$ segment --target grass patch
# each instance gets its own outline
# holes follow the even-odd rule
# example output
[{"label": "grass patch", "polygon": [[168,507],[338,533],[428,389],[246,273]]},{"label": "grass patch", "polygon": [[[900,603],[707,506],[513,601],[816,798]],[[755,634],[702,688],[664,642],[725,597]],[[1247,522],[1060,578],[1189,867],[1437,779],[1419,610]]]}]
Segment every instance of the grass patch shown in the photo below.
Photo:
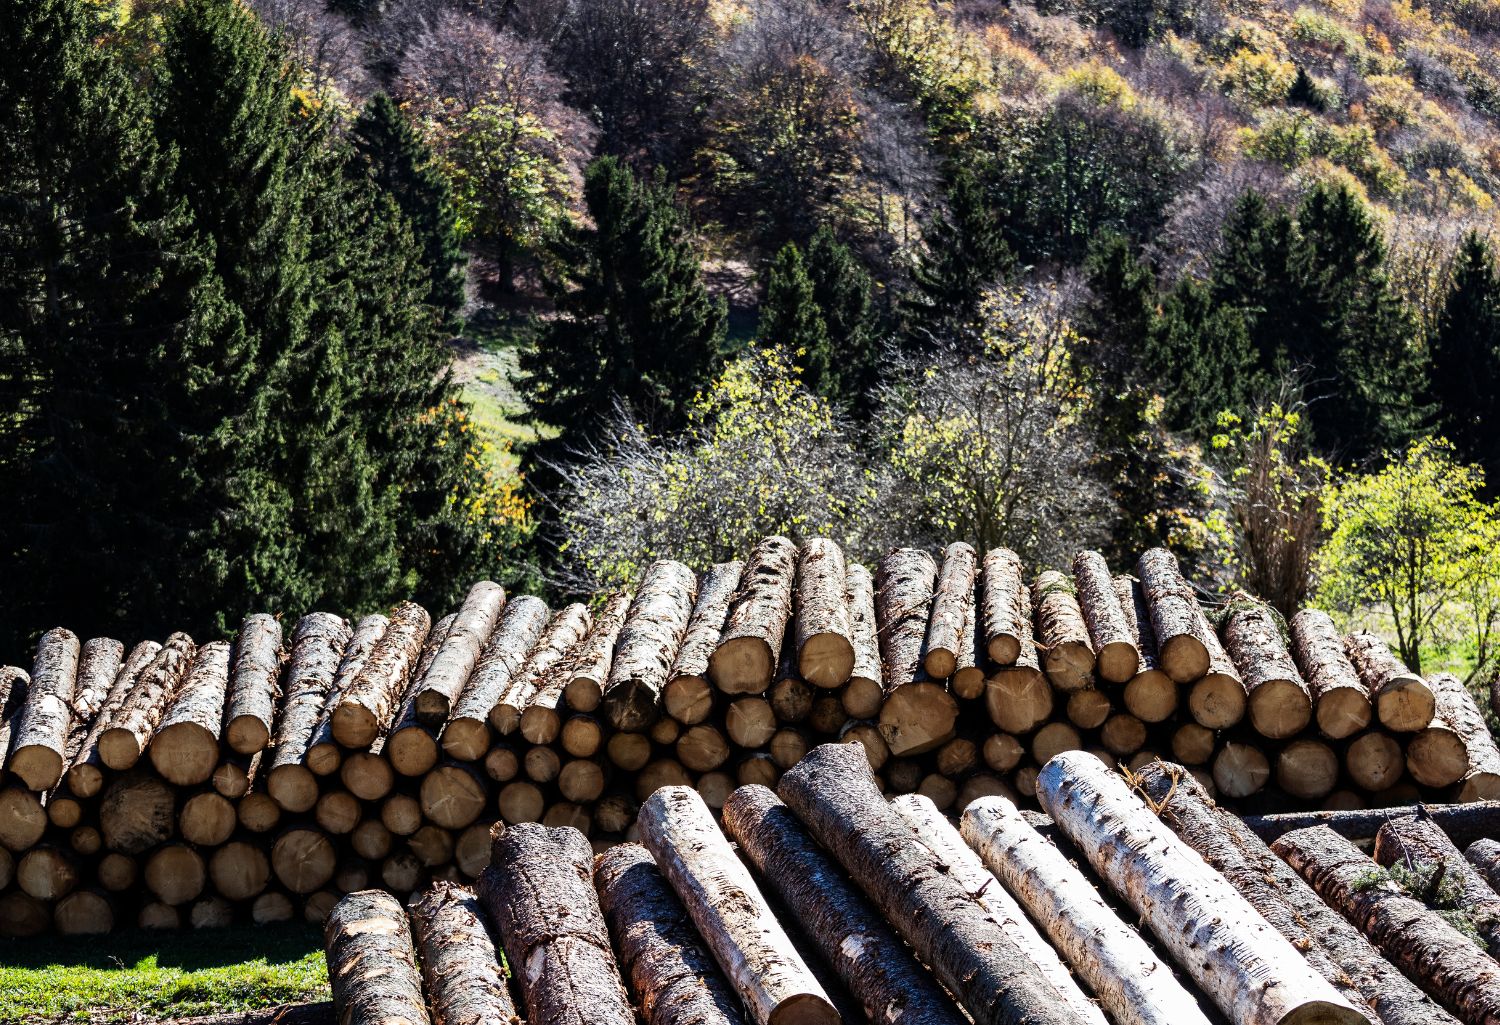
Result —
[{"label": "grass patch", "polygon": [[176,1018],[224,1011],[247,1010],[284,1003],[328,998],[327,974],[318,926],[298,924],[170,933],[133,930],[101,937],[49,937],[20,941],[0,941],[0,1023],[117,1022],[145,1018]]}]

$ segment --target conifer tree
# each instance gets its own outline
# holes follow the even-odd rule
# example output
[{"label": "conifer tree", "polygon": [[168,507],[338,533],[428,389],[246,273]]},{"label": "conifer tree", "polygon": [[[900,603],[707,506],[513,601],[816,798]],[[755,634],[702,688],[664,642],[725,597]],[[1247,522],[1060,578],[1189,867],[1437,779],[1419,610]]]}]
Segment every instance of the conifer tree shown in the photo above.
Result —
[{"label": "conifer tree", "polygon": [[1297,231],[1292,217],[1286,210],[1273,210],[1261,194],[1252,190],[1241,195],[1223,226],[1221,245],[1210,267],[1209,284],[1213,304],[1237,309],[1245,323],[1259,373],[1285,378],[1289,373],[1287,342],[1292,333],[1305,329],[1300,320],[1303,306],[1301,293],[1293,277],[1292,261]]},{"label": "conifer tree", "polygon": [[443,312],[450,332],[458,330],[458,314],[464,302],[464,258],[450,192],[445,180],[433,164],[430,149],[412,127],[395,103],[385,93],[377,93],[367,102],[351,129],[351,140],[376,184],[398,207],[422,248],[422,258],[429,284],[427,302]]},{"label": "conifer tree", "polygon": [[702,279],[698,254],[689,237],[687,220],[662,176],[643,183],[618,159],[604,156],[586,170],[583,193],[591,224],[566,229],[553,255],[565,272],[548,283],[560,315],[545,324],[535,345],[520,354],[520,386],[526,393],[533,421],[559,430],[558,438],[536,444],[529,455],[534,466],[562,456],[590,440],[589,433],[621,399],[659,428],[668,429],[681,424],[686,403],[706,382],[720,357],[726,318],[725,304],[710,297]]},{"label": "conifer tree", "polygon": [[947,327],[961,327],[978,323],[984,291],[1014,269],[1015,257],[1003,236],[1000,220],[987,202],[982,184],[974,170],[963,164],[954,172],[947,192],[947,210],[935,217],[924,234],[925,253],[913,274],[915,290],[907,303],[910,329],[920,332]]},{"label": "conifer tree", "polygon": [[1154,321],[1142,360],[1147,377],[1156,383],[1164,399],[1163,421],[1168,428],[1187,431],[1203,441],[1215,432],[1219,412],[1228,411],[1245,413],[1266,380],[1256,373],[1256,360],[1241,311],[1231,306],[1215,306],[1207,285],[1185,276],[1173,291],[1162,299],[1160,315]]},{"label": "conifer tree", "polygon": [[815,297],[814,287],[797,244],[788,242],[777,254],[769,270],[765,300],[762,306],[757,334],[761,343],[781,347],[792,355],[794,364],[801,367],[803,383],[813,392],[827,396],[837,385],[833,372],[834,356],[824,317]]},{"label": "conifer tree", "polygon": [[1472,231],[1466,236],[1459,250],[1457,265],[1432,342],[1432,396],[1437,408],[1440,431],[1453,443],[1458,461],[1478,464],[1485,469],[1487,489],[1500,488],[1500,285],[1493,246]]},{"label": "conifer tree", "polygon": [[823,393],[858,415],[868,407],[866,400],[877,384],[879,372],[879,341],[872,299],[873,284],[870,274],[850,247],[839,242],[829,226],[823,224],[808,243],[805,263],[813,286],[813,297],[822,316],[833,355],[832,367],[836,382],[831,394]]}]

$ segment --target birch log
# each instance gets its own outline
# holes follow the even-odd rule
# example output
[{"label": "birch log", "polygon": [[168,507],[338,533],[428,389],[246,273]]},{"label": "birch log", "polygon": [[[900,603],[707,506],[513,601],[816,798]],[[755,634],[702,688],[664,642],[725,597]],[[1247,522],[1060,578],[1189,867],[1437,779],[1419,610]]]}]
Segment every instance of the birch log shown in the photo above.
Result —
[{"label": "birch log", "polygon": [[647,730],[659,719],[663,689],[672,665],[686,633],[696,598],[697,579],[692,569],[674,560],[659,560],[648,566],[619,635],[609,676],[601,698],[605,715],[616,729],[638,732]]},{"label": "birch log", "polygon": [[416,718],[425,726],[436,729],[443,726],[473,673],[480,657],[500,618],[506,600],[504,589],[493,581],[483,580],[473,585],[469,590],[422,680],[413,702]]},{"label": "birch log", "polygon": [[1367,728],[1373,713],[1369,691],[1345,653],[1342,638],[1327,613],[1316,609],[1303,609],[1290,622],[1291,645],[1294,661],[1311,688],[1315,717],[1319,730],[1330,739],[1344,739]]},{"label": "birch log", "polygon": [[708,719],[713,709],[713,690],[708,675],[709,659],[718,642],[731,601],[744,566],[740,561],[713,564],[699,583],[697,598],[687,630],[673,663],[663,693],[663,708],[669,716],[686,726],[696,725]]},{"label": "birch log", "polygon": [[791,613],[797,550],[791,541],[778,535],[763,539],[755,545],[746,561],[739,587],[731,601],[721,637],[710,659],[709,672],[716,687],[725,694],[760,694],[768,688],[775,670],[786,626]]},{"label": "birch log", "polygon": [[489,724],[490,713],[523,666],[528,655],[546,627],[550,613],[545,603],[533,596],[523,596],[507,602],[498,623],[459,696],[441,736],[444,751],[451,757],[471,761],[483,758],[489,747],[491,736]]},{"label": "birch log", "polygon": [[855,656],[851,634],[852,625],[847,598],[847,571],[844,554],[836,543],[826,538],[812,538],[804,545],[797,557],[796,582],[795,645],[797,670],[802,679],[816,687],[831,688],[842,686],[849,678],[854,666]]},{"label": "birch log", "polygon": [[420,952],[421,971],[434,1025],[505,1025],[517,1019],[517,1011],[510,997],[495,946],[485,926],[477,899],[469,888],[441,880],[408,906],[415,947]]},{"label": "birch log", "polygon": [[284,658],[282,628],[276,617],[261,613],[245,617],[235,642],[232,673],[223,707],[223,735],[230,748],[239,754],[252,755],[264,749],[271,740],[277,703],[280,693],[278,682]]},{"label": "birch log", "polygon": [[10,752],[5,764],[32,791],[49,790],[59,782],[64,768],[63,759],[72,723],[72,705],[78,680],[80,642],[72,632],[60,627],[44,633],[38,643],[26,697],[12,732]]},{"label": "birch log", "polygon": [[324,928],[324,943],[332,994],[341,1025],[428,1025],[430,1020],[421,987],[407,915],[395,897],[383,891],[367,890],[346,895],[331,911]]}]

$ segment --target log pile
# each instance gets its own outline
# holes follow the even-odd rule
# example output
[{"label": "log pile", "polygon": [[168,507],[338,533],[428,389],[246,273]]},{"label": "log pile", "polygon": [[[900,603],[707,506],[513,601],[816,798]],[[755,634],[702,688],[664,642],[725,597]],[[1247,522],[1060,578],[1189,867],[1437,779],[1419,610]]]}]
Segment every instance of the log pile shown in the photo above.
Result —
[{"label": "log pile", "polygon": [[1375,636],[1341,636],[1324,613],[1306,609],[1285,625],[1266,606],[1242,597],[1215,611],[1205,607],[1166,549],[1146,551],[1129,573],[1086,551],[1064,572],[1027,573],[1014,553],[953,544],[940,553],[897,548],[871,567],[850,561],[834,542],[769,537],[745,556],[698,572],[672,559],[653,562],[631,588],[556,609],[483,580],[448,615],[408,602],[356,621],[317,611],[292,622],[254,613],[229,642],[174,634],[132,646],[55,629],[43,635],[27,667],[0,667],[0,934],[103,931],[118,926],[323,916],[341,894],[376,887],[403,897],[433,881],[474,881],[486,866],[492,824],[574,826],[599,849],[644,838],[638,810],[662,787],[691,787],[716,817],[739,785],[771,787],[813,747],[833,740],[859,745],[878,793],[920,795],[945,814],[983,797],[1034,802],[1042,766],[1058,754],[1080,750],[1132,771],[1162,756],[1180,762],[1208,793],[1249,812],[1344,808],[1500,797],[1500,755],[1470,694],[1452,677],[1414,675]]}]

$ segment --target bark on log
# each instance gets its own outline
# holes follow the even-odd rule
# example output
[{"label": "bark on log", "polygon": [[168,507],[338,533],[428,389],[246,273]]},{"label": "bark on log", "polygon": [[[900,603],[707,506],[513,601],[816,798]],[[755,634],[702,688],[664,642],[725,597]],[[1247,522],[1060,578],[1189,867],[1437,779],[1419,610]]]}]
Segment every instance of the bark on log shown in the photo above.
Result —
[{"label": "bark on log", "polygon": [[[108,638],[93,638],[82,646],[76,687],[72,704],[71,724],[64,752],[64,770],[76,760],[88,736],[94,719],[108,700],[123,664],[124,648],[121,642]],[[7,703],[0,697],[0,707]]]},{"label": "bark on log", "polygon": [[662,559],[647,568],[618,638],[609,676],[601,698],[604,713],[616,729],[638,732],[653,726],[660,714],[662,691],[689,624],[696,597],[697,580],[693,570],[677,561]]},{"label": "bark on log", "polygon": [[1128,620],[1104,557],[1096,551],[1081,551],[1074,556],[1073,571],[1077,598],[1096,658],[1099,675],[1106,681],[1119,684],[1127,683],[1136,676],[1140,661],[1140,653],[1136,645],[1135,631]]},{"label": "bark on log", "polygon": [[589,647],[593,636],[590,632],[591,618],[586,605],[572,602],[554,615],[520,669],[489,712],[489,724],[500,736],[509,735],[518,729],[521,714],[551,673],[564,671],[571,652],[581,643],[585,649]]},{"label": "bark on log", "polygon": [[1462,896],[1462,910],[1472,918],[1476,929],[1490,952],[1500,952],[1500,896],[1465,858],[1463,853],[1424,811],[1415,816],[1388,820],[1377,832],[1373,853],[1374,861],[1386,868],[1398,865],[1413,871],[1424,868],[1434,873],[1433,879],[1446,879],[1456,884]]},{"label": "bark on log", "polygon": [[506,600],[504,588],[485,579],[473,585],[468,592],[429,667],[414,698],[415,713],[419,722],[433,729],[442,727],[473,673],[486,643],[494,632]]},{"label": "bark on log", "polygon": [[434,1025],[502,1025],[517,1020],[517,1011],[511,1000],[495,946],[484,924],[477,899],[469,888],[441,881],[408,906],[414,942],[420,956],[422,975]]},{"label": "bark on log", "polygon": [[277,619],[267,614],[253,614],[244,619],[235,643],[232,674],[222,708],[224,738],[230,748],[239,754],[252,755],[264,749],[271,741],[275,713],[280,692],[278,682],[285,657],[281,625]]},{"label": "bark on log", "polygon": [[1072,581],[1058,571],[1045,571],[1033,581],[1031,597],[1036,619],[1036,636],[1044,672],[1055,687],[1062,692],[1070,692],[1092,686],[1096,660],[1089,634]]},{"label": "bark on log", "polygon": [[957,703],[943,684],[929,679],[922,665],[922,652],[938,569],[928,552],[910,548],[896,550],[881,559],[875,579],[875,601],[885,698],[879,712],[880,729],[893,755],[915,755],[934,749],[952,738],[957,716]]},{"label": "bark on log", "polygon": [[507,602],[498,624],[458,698],[441,736],[444,752],[451,757],[471,761],[483,758],[490,742],[489,715],[518,673],[546,627],[551,612],[544,602],[532,596],[523,596]]},{"label": "bark on log", "polygon": [[1361,929],[1391,962],[1469,1025],[1500,1021],[1500,966],[1439,915],[1399,891],[1393,883],[1370,877],[1375,864],[1348,841],[1327,828],[1316,827],[1287,833],[1275,841],[1272,848],[1296,870],[1324,900]]},{"label": "bark on log", "polygon": [[840,687],[849,679],[854,666],[855,656],[851,635],[852,623],[847,598],[847,572],[844,554],[836,543],[825,538],[814,538],[805,543],[797,557],[796,582],[797,608],[793,634],[798,674],[808,683],[821,688]]},{"label": "bark on log", "polygon": [[286,693],[277,725],[276,740],[266,777],[267,793],[288,812],[304,813],[313,807],[318,797],[317,777],[307,765],[308,750],[335,678],[344,651],[351,639],[350,627],[342,618],[328,613],[313,613],[301,618],[295,627],[286,677]]},{"label": "bark on log", "polygon": [[341,1025],[364,1025],[377,1022],[392,1025],[429,1025],[430,1020],[423,996],[408,919],[397,898],[386,892],[366,889],[343,897],[329,914],[324,929],[324,944],[333,999]]},{"label": "bark on log", "polygon": [[1500,893],[1500,841],[1488,838],[1483,838],[1470,843],[1465,851],[1465,858],[1492,889]]},{"label": "bark on log", "polygon": [[848,564],[846,573],[847,601],[851,618],[851,641],[854,651],[854,665],[842,695],[842,705],[853,719],[869,719],[877,716],[884,694],[874,596],[874,581],[868,569],[860,564]]},{"label": "bark on log", "polygon": [[1032,624],[1028,590],[1025,585],[1019,557],[1010,549],[996,548],[986,553],[983,560],[979,596],[982,613],[981,631],[986,650],[991,660],[1002,666],[1013,664],[1020,657],[1024,643],[1032,640]]},{"label": "bark on log", "polygon": [[113,716],[127,698],[141,674],[152,663],[162,646],[155,641],[142,641],[133,648],[118,670],[109,692],[88,726],[88,730],[64,772],[69,792],[75,797],[86,798],[96,796],[104,784],[104,767],[98,751],[99,738]]},{"label": "bark on log", "polygon": [[770,536],[757,543],[746,560],[739,586],[730,603],[723,631],[710,660],[709,673],[717,689],[726,694],[759,694],[766,690],[774,673],[788,620],[791,612],[797,550],[791,541],[779,536]]},{"label": "bark on log", "polygon": [[1121,921],[1081,872],[1058,849],[1027,823],[1009,799],[991,796],[969,805],[962,817],[962,837],[978,852],[986,866],[1031,916],[1096,995],[1116,1025],[1208,1025],[1196,1001],[1132,928]]},{"label": "bark on log", "polygon": [[1178,766],[1157,762],[1144,768],[1131,780],[1157,814],[1174,832],[1220,874],[1279,932],[1303,954],[1309,964],[1357,1006],[1369,1008],[1384,1025],[1454,1025],[1453,1019],[1392,965],[1370,943],[1362,933],[1331,908],[1237,816],[1218,807],[1195,779]]},{"label": "bark on log", "polygon": [[1139,582],[1131,576],[1117,576],[1114,580],[1116,595],[1125,618],[1129,636],[1133,640],[1139,656],[1133,675],[1126,685],[1122,695],[1126,708],[1145,723],[1165,722],[1175,711],[1179,702],[1178,685],[1160,668],[1157,647],[1151,624],[1149,609]]},{"label": "bark on log", "polygon": [[80,642],[72,632],[61,627],[44,633],[37,646],[25,699],[11,732],[9,755],[4,765],[33,791],[47,791],[59,783],[64,767],[64,755],[72,724],[72,706],[78,681]]},{"label": "bark on log", "polygon": [[332,735],[343,748],[366,751],[390,726],[399,702],[416,667],[432,622],[427,610],[408,600],[396,606],[389,615],[389,625],[374,645],[366,659],[339,694],[331,716]]},{"label": "bark on log", "polygon": [[957,1025],[965,1020],[946,993],[931,979],[898,937],[826,853],[820,849],[791,812],[768,788],[748,785],[737,790],[724,805],[724,826],[784,906],[793,914],[821,956],[832,967],[871,1022],[914,1025]]},{"label": "bark on log", "polygon": [[1282,640],[1279,624],[1269,607],[1257,603],[1231,611],[1224,628],[1225,646],[1243,682],[1248,698],[1248,711],[1252,726],[1263,736],[1273,739],[1284,739],[1300,733],[1312,719],[1312,694]]},{"label": "bark on log", "polygon": [[702,943],[688,914],[659,871],[649,852],[639,844],[625,843],[614,847],[595,858],[594,879],[602,908],[619,954],[620,967],[648,1025],[741,1025],[743,1020],[737,999]]},{"label": "bark on log", "polygon": [[1027,734],[1049,719],[1053,711],[1053,692],[1040,667],[1040,656],[1030,631],[1030,593],[1023,588],[1018,594],[1019,610],[1024,613],[1027,627],[1020,638],[1019,652],[1011,664],[1002,664],[986,681],[985,697],[987,710],[992,722],[1005,732],[1016,735]]},{"label": "bark on log", "polygon": [[1361,1024],[1366,1019],[1321,976],[1317,975],[1291,943],[1272,929],[1244,898],[1156,818],[1130,791],[1126,783],[1089,754],[1067,752],[1044,766],[1038,778],[1038,799],[1045,810],[1106,882],[1128,902],[1192,979],[1236,1025],[1291,1025],[1298,1022]]},{"label": "bark on log", "polygon": [[142,673],[121,705],[110,712],[110,718],[100,734],[98,748],[101,761],[109,768],[122,771],[133,767],[144,752],[148,741],[184,678],[195,650],[192,639],[185,634],[177,633],[172,635]]},{"label": "bark on log", "polygon": [[823,744],[782,777],[778,793],[819,842],[829,851],[967,1010],[977,1025],[1035,1025],[1081,1021],[1064,1007],[1057,992],[949,874],[944,865],[911,832],[899,815],[882,799],[861,749],[849,745]]},{"label": "bark on log", "polygon": [[634,598],[633,592],[627,589],[611,593],[598,616],[594,617],[576,658],[570,660],[571,679],[564,688],[564,701],[570,709],[580,712],[594,712],[602,699],[603,689],[609,678],[618,637]]},{"label": "bark on log", "polygon": [[1345,653],[1343,640],[1327,613],[1316,609],[1303,609],[1292,618],[1290,625],[1292,654],[1297,666],[1310,686],[1318,728],[1326,736],[1335,740],[1349,737],[1367,727],[1373,714],[1369,691]]},{"label": "bark on log", "polygon": [[708,719],[713,707],[712,688],[708,675],[709,659],[718,643],[731,599],[738,585],[743,566],[742,562],[732,561],[713,565],[702,578],[689,624],[670,671],[663,692],[663,707],[668,715],[685,725],[695,725]]},{"label": "bark on log", "polygon": [[0,717],[0,774],[3,774],[5,757],[10,749],[13,730],[18,720],[30,682],[29,674],[25,670],[15,666],[0,666],[0,693],[5,696],[3,717]]},{"label": "bark on log", "polygon": [[416,709],[416,699],[438,653],[457,619],[457,612],[445,616],[433,625],[424,644],[422,653],[402,695],[393,720],[383,739],[383,753],[395,771],[406,777],[420,776],[436,764],[440,753],[435,729],[421,722]]},{"label": "bark on log", "polygon": [[1437,674],[1428,681],[1434,696],[1435,709],[1432,722],[1408,742],[1407,763],[1413,777],[1424,786],[1440,787],[1461,781],[1457,800],[1464,802],[1500,798],[1500,752],[1475,701],[1461,682],[1450,674]]},{"label": "bark on log", "polygon": [[1377,718],[1387,729],[1397,732],[1413,732],[1425,728],[1432,719],[1435,703],[1433,692],[1421,677],[1407,669],[1379,636],[1369,633],[1357,633],[1345,638],[1345,651],[1373,700]]},{"label": "bark on log", "polygon": [[148,751],[153,767],[168,781],[179,786],[191,786],[206,782],[211,778],[219,760],[220,736],[230,669],[230,646],[228,642],[216,641],[199,646],[194,653],[187,673],[150,740]]},{"label": "bark on log", "polygon": [[806,966],[696,791],[688,787],[668,787],[657,790],[642,806],[637,819],[642,841],[687,909],[717,961],[757,1025],[835,1024],[840,1020],[828,996]]},{"label": "bark on log", "polygon": [[342,694],[359,674],[375,647],[389,627],[389,621],[384,615],[374,614],[362,618],[355,626],[345,648],[307,747],[306,764],[315,775],[328,776],[339,770],[342,760],[342,751],[333,735],[332,719]]},{"label": "bark on log", "polygon": [[1201,614],[1192,590],[1183,578],[1175,558],[1168,549],[1154,548],[1142,554],[1137,563],[1136,571],[1148,608],[1162,670],[1176,683],[1189,683],[1202,677],[1209,670],[1209,653],[1200,634],[1198,623]]},{"label": "bark on log", "polygon": [[599,902],[592,883],[592,848],[577,830],[522,824],[495,830],[491,864],[480,877],[477,891],[520,982],[528,1025],[634,1025],[635,1019],[619,976]]},{"label": "bark on log", "polygon": [[938,680],[946,679],[954,674],[964,647],[965,624],[973,619],[974,612],[977,568],[975,550],[965,542],[955,542],[945,549],[941,568],[933,594],[930,617],[923,647],[923,663],[928,676]]}]

